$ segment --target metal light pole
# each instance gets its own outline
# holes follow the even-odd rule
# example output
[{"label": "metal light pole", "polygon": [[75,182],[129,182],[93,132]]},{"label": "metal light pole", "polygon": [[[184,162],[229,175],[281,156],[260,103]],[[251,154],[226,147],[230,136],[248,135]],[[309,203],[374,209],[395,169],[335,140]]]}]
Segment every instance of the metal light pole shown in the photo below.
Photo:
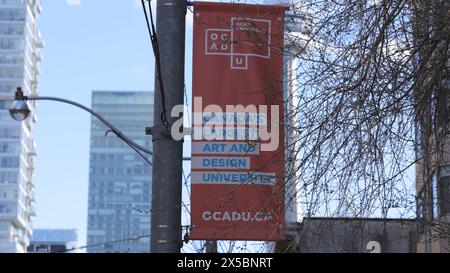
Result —
[{"label": "metal light pole", "polygon": [[[9,110],[11,117],[17,121],[22,121],[26,119],[31,112],[26,102],[27,101],[55,101],[64,103],[69,104],[84,110],[88,112],[95,117],[106,126],[119,138],[136,151],[144,152],[145,153],[151,155],[152,151],[138,144],[131,139],[118,129],[101,115],[95,111],[81,104],[67,99],[55,97],[39,96],[25,96],[21,88],[22,87],[18,87],[15,93],[15,97],[11,99],[1,100],[0,101],[13,101],[13,102]],[[151,164],[145,157],[143,158]]]},{"label": "metal light pole", "polygon": [[[157,0],[157,15],[156,30],[159,49],[156,68],[154,115],[153,140],[152,210],[151,217],[151,252],[158,253],[179,253],[182,246],[181,207],[182,177],[183,143],[172,139],[170,135],[170,127],[175,120],[170,117],[172,108],[177,105],[183,105],[184,89],[185,36],[186,1],[174,0]],[[161,81],[163,86],[159,86]]]}]

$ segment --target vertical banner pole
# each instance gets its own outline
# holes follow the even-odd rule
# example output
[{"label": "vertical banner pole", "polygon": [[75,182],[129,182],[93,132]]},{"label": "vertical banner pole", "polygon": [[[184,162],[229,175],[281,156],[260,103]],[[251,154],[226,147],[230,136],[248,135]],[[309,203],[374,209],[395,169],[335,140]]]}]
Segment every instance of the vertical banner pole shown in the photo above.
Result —
[{"label": "vertical banner pole", "polygon": [[[171,118],[171,112],[174,106],[183,105],[184,101],[184,72],[185,50],[185,19],[186,5],[185,1],[175,0],[157,0],[157,34],[161,73],[161,75],[156,67],[154,115],[153,150],[152,187],[151,238],[151,253],[179,253],[182,246],[181,209],[182,175],[183,143],[172,138],[170,134],[171,125],[175,122],[175,118]],[[160,86],[159,76],[164,86]],[[163,102],[167,113],[164,113]],[[164,119],[164,114],[167,118],[167,123]]]}]

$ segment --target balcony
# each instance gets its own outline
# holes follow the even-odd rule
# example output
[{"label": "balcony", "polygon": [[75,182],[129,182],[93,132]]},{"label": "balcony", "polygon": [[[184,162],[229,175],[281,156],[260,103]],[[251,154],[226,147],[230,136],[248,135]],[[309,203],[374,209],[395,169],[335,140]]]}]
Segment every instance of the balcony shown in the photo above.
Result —
[{"label": "balcony", "polygon": [[33,190],[29,189],[28,189],[26,193],[26,196],[28,200],[32,203],[36,201],[35,196],[35,192]]},{"label": "balcony", "polygon": [[36,148],[34,142],[33,144],[29,146],[28,151],[28,155],[30,156],[34,156],[38,155],[36,153]]},{"label": "balcony", "polygon": [[36,62],[42,62],[42,53],[39,51],[37,51],[35,55],[36,55]]},{"label": "balcony", "polygon": [[0,213],[0,220],[3,221],[8,221],[12,223],[16,226],[20,228],[28,228],[29,222],[27,222],[20,216],[16,214],[10,213]]},{"label": "balcony", "polygon": [[30,217],[34,217],[37,216],[36,212],[36,208],[34,204],[31,204],[29,207],[29,213]]},{"label": "balcony", "polygon": [[39,48],[44,48],[45,46],[42,38],[39,32],[38,37],[36,37],[35,44],[36,47]]}]

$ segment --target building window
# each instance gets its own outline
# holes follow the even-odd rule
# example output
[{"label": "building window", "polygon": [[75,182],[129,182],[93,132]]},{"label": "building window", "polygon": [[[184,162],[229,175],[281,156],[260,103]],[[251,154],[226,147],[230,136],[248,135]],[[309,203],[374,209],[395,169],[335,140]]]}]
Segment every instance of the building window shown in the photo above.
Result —
[{"label": "building window", "polygon": [[36,252],[49,252],[49,245],[41,244],[43,245],[36,245],[35,250],[36,248]]},{"label": "building window", "polygon": [[0,34],[3,35],[9,35],[22,36],[24,33],[24,29],[25,29],[22,23],[12,23],[8,24],[0,25]]},{"label": "building window", "polygon": [[425,210],[426,206],[425,205],[426,203],[425,198],[426,198],[424,189],[423,189],[418,193],[417,198],[417,212],[416,212],[418,220],[424,220],[425,216]]},{"label": "building window", "polygon": [[440,168],[439,183],[440,193],[441,207],[441,211],[442,215],[450,213],[450,166],[445,166]]},{"label": "building window", "polygon": [[446,99],[447,105],[447,109],[450,110],[450,79],[444,79],[442,82],[442,86],[445,90]]},{"label": "building window", "polygon": [[1,159],[0,166],[0,167],[5,168],[18,168],[20,163],[19,162],[19,158],[17,157],[4,157]]},{"label": "building window", "polygon": [[113,249],[113,245],[111,244],[105,244],[104,247],[106,250],[110,250]]},{"label": "building window", "polygon": [[0,213],[5,213],[7,214],[12,212],[12,211],[11,207],[10,207],[6,205],[0,204]]},{"label": "building window", "polygon": [[439,210],[438,191],[438,181],[437,176],[435,171],[432,176],[432,199],[432,213],[433,219],[438,219],[439,217]]},{"label": "building window", "polygon": [[18,177],[18,176],[17,172],[12,172],[2,171],[0,174],[0,184],[13,184],[17,183]]},{"label": "building window", "polygon": [[67,250],[66,246],[64,245],[51,245],[50,248],[51,252],[63,252]]},{"label": "building window", "polygon": [[11,9],[7,8],[5,9],[1,9],[0,12],[0,20],[5,21],[25,21],[26,15],[26,11],[22,9]]}]

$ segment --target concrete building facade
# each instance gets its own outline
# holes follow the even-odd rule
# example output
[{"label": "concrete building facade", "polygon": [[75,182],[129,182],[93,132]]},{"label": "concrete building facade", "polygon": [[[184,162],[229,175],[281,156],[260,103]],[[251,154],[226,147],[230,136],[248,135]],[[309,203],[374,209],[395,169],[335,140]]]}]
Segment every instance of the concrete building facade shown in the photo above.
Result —
[{"label": "concrete building facade", "polygon": [[290,234],[296,234],[288,240],[277,244],[275,252],[314,253],[412,253],[416,252],[417,242],[417,221],[414,219],[392,219],[370,218],[304,218],[302,223],[298,223],[296,227],[291,226]]},{"label": "concrete building facade", "polygon": [[425,44],[426,46],[419,47],[418,61],[425,71],[420,76],[415,91],[419,102],[416,107],[417,123],[417,157],[418,163],[416,167],[417,215],[419,223],[419,238],[417,250],[421,252],[446,252],[450,252],[450,111],[450,51],[449,47],[450,27],[450,3],[446,1],[418,1],[417,7],[415,36],[418,44]]}]

